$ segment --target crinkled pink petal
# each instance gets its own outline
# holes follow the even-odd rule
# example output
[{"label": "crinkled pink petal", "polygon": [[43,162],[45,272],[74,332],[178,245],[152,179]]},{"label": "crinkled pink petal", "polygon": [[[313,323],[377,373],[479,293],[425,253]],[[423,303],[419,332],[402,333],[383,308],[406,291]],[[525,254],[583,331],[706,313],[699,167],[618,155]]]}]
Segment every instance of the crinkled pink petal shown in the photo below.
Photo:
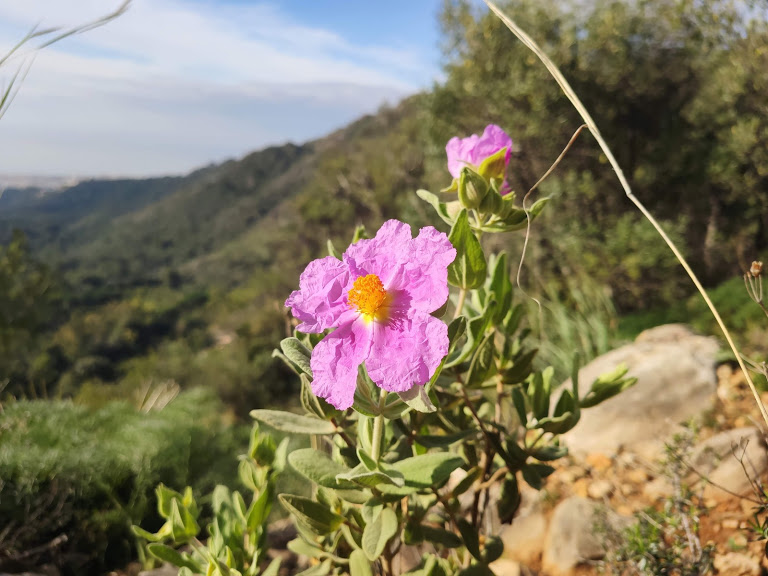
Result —
[{"label": "crinkled pink petal", "polygon": [[438,309],[446,302],[449,292],[447,281],[447,269],[456,257],[456,251],[445,234],[430,226],[421,229],[418,236],[411,240],[407,252],[407,259],[399,274],[391,279],[390,287],[400,293],[391,305],[396,308],[407,308],[430,313]]},{"label": "crinkled pink petal", "polygon": [[356,319],[346,322],[319,342],[313,349],[310,363],[313,374],[312,390],[315,395],[323,398],[339,410],[344,410],[352,406],[357,382],[358,367],[370,353],[374,323],[368,324],[355,313]]},{"label": "crinkled pink petal", "polygon": [[424,312],[415,311],[408,317],[395,317],[389,323],[375,324],[373,343],[368,357],[365,362],[369,376],[382,389],[393,392],[404,392],[415,386],[427,383],[447,353],[449,344],[446,324]]},{"label": "crinkled pink petal", "polygon": [[387,289],[390,278],[399,272],[400,265],[408,260],[410,243],[412,239],[411,230],[409,225],[393,219],[388,221],[383,224],[373,239],[360,240],[348,248],[343,256],[344,262],[348,266],[354,278],[368,274],[376,274]]},{"label": "crinkled pink petal", "polygon": [[345,299],[352,281],[348,266],[334,257],[329,256],[311,262],[300,276],[300,290],[293,292],[285,302],[285,306],[291,308],[293,316],[302,322],[297,328],[301,331],[307,333],[319,333],[330,327],[336,326],[339,316],[349,309]]}]

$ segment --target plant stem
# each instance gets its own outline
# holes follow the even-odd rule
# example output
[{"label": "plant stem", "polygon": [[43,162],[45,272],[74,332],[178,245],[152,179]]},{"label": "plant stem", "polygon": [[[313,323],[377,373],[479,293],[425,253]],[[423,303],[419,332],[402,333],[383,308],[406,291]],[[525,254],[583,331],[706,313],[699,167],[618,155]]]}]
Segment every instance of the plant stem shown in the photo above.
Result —
[{"label": "plant stem", "polygon": [[461,288],[459,293],[459,297],[453,318],[454,319],[458,318],[461,314],[463,309],[467,293],[467,289]]},{"label": "plant stem", "polygon": [[492,0],[484,0],[488,6],[521,42],[527,46],[541,61],[559,85],[563,92],[579,113],[598,143],[602,151],[613,168],[626,195],[652,225],[673,253],[684,269],[704,300],[715,319],[735,356],[751,390],[764,421],[768,426],[768,413],[750,376],[742,358],[731,336],[720,315],[699,280],[686,260],[658,222],[634,194],[619,165],[592,118],[570,85],[557,67],[530,36],[529,36],[496,6]]},{"label": "plant stem", "polygon": [[384,418],[381,413],[386,403],[387,392],[382,390],[379,401],[379,412],[374,421],[372,444],[372,457],[374,461],[378,463],[381,455],[381,445],[383,432]]}]

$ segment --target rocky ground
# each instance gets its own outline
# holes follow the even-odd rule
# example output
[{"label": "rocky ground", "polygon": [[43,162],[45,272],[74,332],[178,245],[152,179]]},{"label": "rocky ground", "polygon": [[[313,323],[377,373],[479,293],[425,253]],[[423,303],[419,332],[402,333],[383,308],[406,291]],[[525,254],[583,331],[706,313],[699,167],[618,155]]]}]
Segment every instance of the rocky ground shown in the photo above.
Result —
[{"label": "rocky ground", "polygon": [[[641,334],[636,342],[597,359],[581,372],[580,385],[592,382],[590,376],[624,360],[639,379],[634,389],[583,415],[584,422],[565,438],[572,454],[562,461],[541,492],[526,491],[523,507],[512,525],[501,527],[506,549],[495,570],[498,576],[526,575],[553,576],[622,573],[633,574],[628,565],[610,562],[620,544],[605,535],[605,526],[618,532],[636,522],[638,515],[673,506],[686,486],[691,492],[682,500],[684,508],[692,501],[699,509],[688,514],[694,546],[713,546],[713,573],[734,576],[768,574],[765,545],[749,527],[760,500],[758,486],[768,473],[768,457],[760,412],[742,374],[726,364],[715,368],[716,344],[679,326],[665,326]],[[696,421],[696,434],[687,433],[679,422]],[[675,434],[679,436],[674,451],[665,448]],[[762,401],[768,405],[768,393],[762,393]],[[668,532],[674,532],[675,526],[661,526]],[[685,527],[678,525],[678,532],[685,537]],[[700,520],[696,534],[694,517]]]}]

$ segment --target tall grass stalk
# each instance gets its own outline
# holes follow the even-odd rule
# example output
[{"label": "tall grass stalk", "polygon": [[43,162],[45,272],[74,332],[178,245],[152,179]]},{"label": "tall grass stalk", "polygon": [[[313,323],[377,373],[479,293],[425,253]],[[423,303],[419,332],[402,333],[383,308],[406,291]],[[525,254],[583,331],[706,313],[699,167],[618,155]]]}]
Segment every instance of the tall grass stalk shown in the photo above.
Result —
[{"label": "tall grass stalk", "polygon": [[764,421],[768,427],[768,414],[741,355],[738,350],[725,324],[701,283],[690,266],[677,247],[654,217],[634,194],[611,150],[605,141],[591,116],[559,69],[549,58],[532,38],[528,35],[491,0],[484,0],[487,6],[510,30],[513,34],[535,54],[551,74],[569,100],[574,106],[595,138],[616,174],[626,195],[653,226],[668,246],[687,273],[709,308],[736,358],[761,412]]}]

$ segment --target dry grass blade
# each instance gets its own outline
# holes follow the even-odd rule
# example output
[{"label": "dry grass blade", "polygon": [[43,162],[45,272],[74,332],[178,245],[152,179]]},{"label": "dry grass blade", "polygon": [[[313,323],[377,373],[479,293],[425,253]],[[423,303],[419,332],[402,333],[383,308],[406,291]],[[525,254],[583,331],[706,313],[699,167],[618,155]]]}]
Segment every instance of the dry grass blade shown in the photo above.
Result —
[{"label": "dry grass blade", "polygon": [[535,54],[548,70],[580,115],[595,138],[617,176],[625,193],[656,230],[681,264],[703,298],[714,317],[735,356],[752,392],[767,427],[768,427],[768,412],[761,399],[753,381],[731,336],[720,315],[696,275],[679,250],[654,217],[634,195],[628,182],[609,147],[603,138],[593,119],[568,82],[557,67],[542,50],[535,41],[516,25],[514,21],[498,8],[492,0],[484,0],[490,9],[509,29],[513,34]]}]

